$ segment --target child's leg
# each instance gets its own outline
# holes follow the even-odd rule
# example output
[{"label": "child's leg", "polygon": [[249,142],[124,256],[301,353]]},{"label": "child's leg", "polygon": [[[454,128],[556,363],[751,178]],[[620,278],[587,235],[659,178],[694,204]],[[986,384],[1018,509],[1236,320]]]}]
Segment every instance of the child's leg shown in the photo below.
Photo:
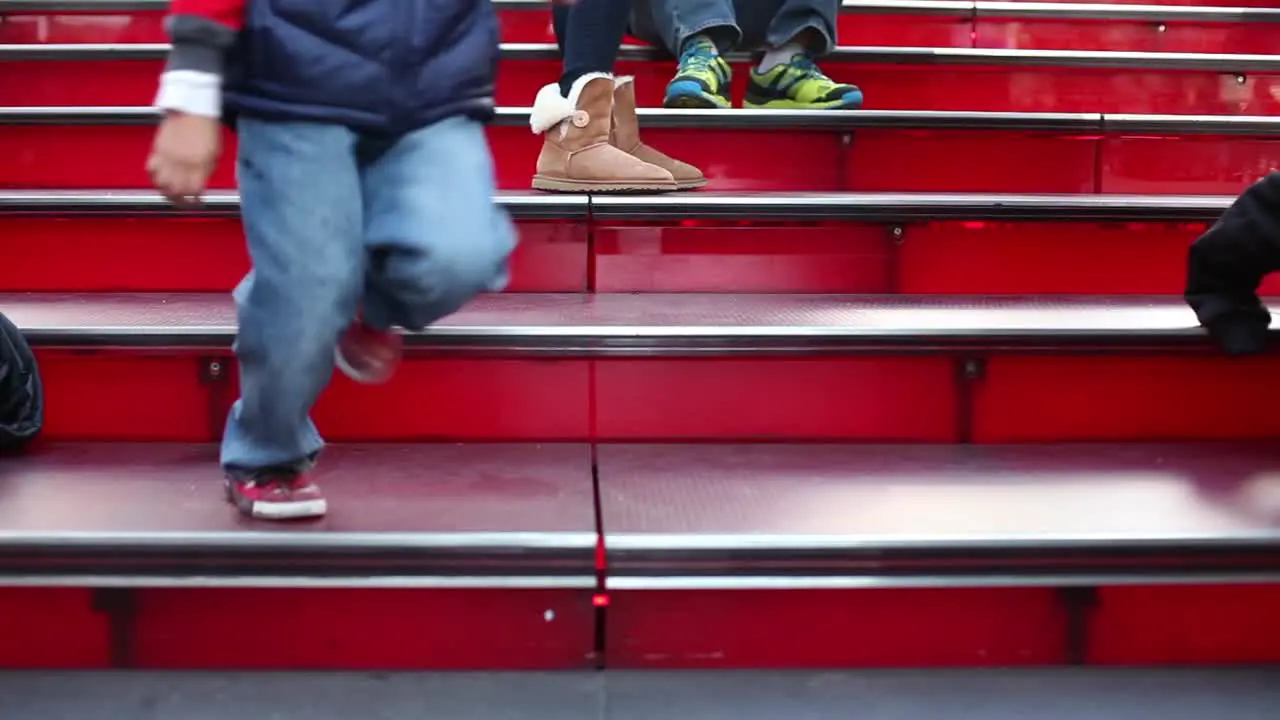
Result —
[{"label": "child's leg", "polygon": [[559,84],[562,97],[569,98],[574,84],[580,77],[590,74],[611,74],[628,25],[632,4],[625,0],[579,0],[573,4],[553,7],[553,25],[563,57],[563,68]]},{"label": "child's leg", "polygon": [[371,260],[363,311],[365,321],[376,330],[396,325],[418,330],[452,313],[481,291],[502,289],[508,280],[508,258],[515,245],[514,229],[506,212],[494,204],[494,169],[483,127],[470,119],[455,117],[405,135],[373,157],[361,170],[364,197],[365,243]]},{"label": "child's leg", "polygon": [[553,12],[554,26],[565,62],[559,82],[542,87],[535,98],[530,120],[532,132],[544,136],[543,147],[536,164],[532,186],[536,189],[558,192],[664,192],[677,190],[677,183],[669,170],[633,156],[610,143],[614,107],[612,70],[629,20],[631,2],[627,0],[579,0],[570,6],[556,7]]},{"label": "child's leg", "polygon": [[303,468],[323,444],[308,414],[332,375],[336,340],[354,315],[360,297],[366,265],[362,236],[362,205],[360,183],[355,156],[355,136],[344,127],[326,124],[265,122],[242,117],[238,124],[239,146],[238,178],[242,197],[242,213],[253,269],[236,290],[239,330],[235,348],[239,359],[241,394],[228,419],[221,454],[222,462],[232,476],[251,476],[265,472],[276,475]]}]

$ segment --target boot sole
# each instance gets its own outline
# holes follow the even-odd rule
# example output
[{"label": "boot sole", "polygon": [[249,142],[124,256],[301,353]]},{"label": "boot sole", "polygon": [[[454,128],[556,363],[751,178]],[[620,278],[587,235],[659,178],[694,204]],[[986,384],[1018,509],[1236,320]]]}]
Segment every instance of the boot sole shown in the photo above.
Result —
[{"label": "boot sole", "polygon": [[678,95],[664,99],[663,106],[668,109],[730,109],[732,105],[728,100],[722,99],[717,100],[708,95]]},{"label": "boot sole", "polygon": [[696,189],[706,186],[708,180],[704,179],[682,182],[678,182],[676,189],[679,191],[684,191]]},{"label": "boot sole", "polygon": [[659,193],[672,192],[681,188],[674,183],[655,183],[628,181],[586,181],[550,178],[535,175],[532,182],[533,189],[550,192],[577,193],[587,192],[606,193]]}]

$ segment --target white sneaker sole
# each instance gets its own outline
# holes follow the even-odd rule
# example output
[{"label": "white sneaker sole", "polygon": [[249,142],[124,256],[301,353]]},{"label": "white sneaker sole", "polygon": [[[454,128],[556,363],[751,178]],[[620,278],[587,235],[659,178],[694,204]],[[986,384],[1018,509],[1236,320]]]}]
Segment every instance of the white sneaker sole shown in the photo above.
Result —
[{"label": "white sneaker sole", "polygon": [[291,520],[326,516],[327,510],[327,501],[323,499],[311,500],[285,503],[277,502],[253,502],[250,514],[256,518],[270,520]]},{"label": "white sneaker sole", "polygon": [[384,375],[365,373],[361,373],[348,363],[339,349],[335,349],[334,357],[335,367],[344,375],[356,382],[363,384],[381,384],[386,382],[391,376],[391,372]]},{"label": "white sneaker sole", "polygon": [[227,501],[234,506],[242,513],[258,519],[271,520],[292,520],[321,517],[327,514],[327,502],[326,498],[291,502],[271,502],[249,501],[245,498],[236,494],[230,482],[224,484],[224,493]]}]

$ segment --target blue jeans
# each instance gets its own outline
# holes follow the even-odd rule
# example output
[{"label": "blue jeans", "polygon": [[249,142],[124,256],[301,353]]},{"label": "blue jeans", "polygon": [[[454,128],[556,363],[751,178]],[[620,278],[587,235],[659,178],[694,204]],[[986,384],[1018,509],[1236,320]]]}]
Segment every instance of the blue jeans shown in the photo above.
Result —
[{"label": "blue jeans", "polygon": [[309,416],[313,405],[333,374],[336,342],[359,311],[371,327],[419,330],[457,310],[480,292],[504,288],[515,237],[509,216],[493,203],[494,168],[482,125],[458,116],[394,139],[364,137],[340,125],[264,121],[242,117],[238,123],[238,174],[244,226],[253,268],[235,290],[239,327],[235,350],[239,360],[241,396],[229,413],[222,444],[221,463],[231,472],[304,466],[324,444]]},{"label": "blue jeans", "polygon": [[631,27],[632,34],[649,43],[663,46],[678,56],[688,37],[710,31],[717,39],[724,38],[730,47],[751,50],[766,46],[774,47],[784,45],[806,29],[814,28],[822,39],[822,46],[808,48],[818,55],[828,53],[836,45],[836,23],[841,0],[634,0],[634,14]]}]

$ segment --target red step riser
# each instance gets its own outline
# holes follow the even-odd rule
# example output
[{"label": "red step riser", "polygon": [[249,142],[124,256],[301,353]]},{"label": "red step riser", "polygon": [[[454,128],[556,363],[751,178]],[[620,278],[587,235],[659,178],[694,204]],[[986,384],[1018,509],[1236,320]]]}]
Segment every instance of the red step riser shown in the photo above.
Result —
[{"label": "red step riser", "polygon": [[[0,44],[128,44],[169,42],[163,27],[164,13],[139,11],[114,13],[68,12],[46,13],[14,13],[0,16]],[[555,42],[548,12],[503,11],[499,13],[503,42],[528,43]]]},{"label": "red step riser", "polygon": [[[103,14],[97,13],[19,13],[3,15],[0,21],[0,44],[128,44],[169,42],[163,27],[164,13],[139,11],[141,12]],[[503,42],[524,43],[538,43],[555,42],[548,13],[513,11],[500,12]]]},{"label": "red step riser", "polygon": [[[1091,137],[1049,132],[867,129],[857,131],[848,146],[842,133],[829,131],[785,132],[683,128],[654,128],[644,131],[647,143],[703,168],[714,191],[830,191],[1205,194],[1235,195],[1280,162],[1280,141],[1243,137],[1205,136],[1159,138],[1141,137]],[[0,171],[0,189],[142,189],[150,186],[143,166],[155,129],[143,125],[47,126],[7,126],[0,135],[0,156],[10,159]],[[497,166],[499,188],[527,190],[542,142],[522,126],[500,126],[487,130]],[[211,179],[212,188],[234,188],[234,135],[228,132],[222,161]],[[805,163],[762,162],[761,157],[806,157]]]},{"label": "red step riser", "polygon": [[[522,240],[513,262],[511,292],[635,292],[997,294],[1177,294],[1183,290],[1187,244],[1207,228],[1204,223],[939,222],[904,225],[901,240],[894,240],[890,225],[846,222],[796,224],[763,222],[595,223],[592,256],[586,221],[522,220],[517,223]],[[0,266],[0,288],[7,292],[222,292],[231,290],[249,268],[239,223],[236,218],[0,215],[0,237],[13,238],[5,252],[9,261]],[[1269,276],[1262,293],[1280,296],[1280,276]],[[589,284],[588,265],[594,265],[594,282]]]},{"label": "red step riser", "polygon": [[[767,591],[612,591],[606,622],[606,668],[699,668],[979,667],[1056,665],[1070,663],[1067,608],[1056,589],[1006,589]],[[1280,660],[1280,621],[1273,609],[1280,598],[1280,585],[1262,586],[1102,587],[1086,624],[1084,662],[1104,665],[1274,663]]]},{"label": "red step riser", "polygon": [[[982,379],[965,386],[959,376],[961,358],[938,355],[794,359],[775,357],[724,359],[551,359],[411,358],[390,384],[369,388],[337,378],[321,399],[314,416],[321,430],[333,441],[433,440],[524,441],[840,440],[947,443],[962,440],[966,429],[977,443],[1169,440],[1280,439],[1280,414],[1259,411],[1258,398],[1280,395],[1280,368],[1272,357],[1237,360],[1227,372],[1216,353],[1125,355],[1015,354],[988,356]],[[51,440],[209,441],[216,438],[236,392],[233,372],[221,384],[209,385],[201,359],[173,353],[43,351],[38,352],[47,392],[46,437]]]},{"label": "red step riser", "polygon": [[[0,133],[0,156],[17,159],[0,170],[0,188],[144,188],[150,185],[143,165],[155,131],[151,126],[14,126]],[[787,134],[744,131],[717,131],[715,143],[706,143],[706,137],[687,128],[652,130],[646,139],[705,167],[718,189],[832,190],[844,185],[841,174],[849,151],[842,147],[839,133],[821,132]],[[488,134],[496,162],[499,188],[528,190],[542,141],[522,125],[489,128]],[[228,131],[222,160],[210,183],[215,188],[234,188],[235,136]],[[889,175],[864,173],[864,180],[882,187],[909,180],[910,157],[900,157],[900,164],[892,167]],[[797,153],[813,158],[813,163],[780,165],[760,162],[760,152],[779,156]],[[860,144],[853,158],[870,153],[893,153],[894,147],[873,148],[871,138]],[[893,147],[909,141],[900,133],[876,131]],[[915,171],[920,174],[925,166],[917,165]]]},{"label": "red step riser", "polygon": [[[1280,43],[1280,25],[1273,23],[1208,23],[1172,22],[1162,25],[1156,22],[1001,19],[978,20],[974,27],[973,45],[980,48],[1103,51],[1218,53],[1245,53],[1272,54]],[[1211,3],[1196,2],[1203,6]]]},{"label": "red step riser", "polygon": [[[952,65],[867,65],[827,61],[823,67],[835,78],[857,83],[865,92],[867,109],[898,109],[1185,114],[1280,114],[1280,90],[1271,91],[1280,84],[1280,76],[1248,75],[1244,84],[1237,84],[1234,75],[1200,71],[1179,71]],[[120,61],[17,61],[0,63],[0,98],[7,106],[148,105],[153,101],[161,62],[148,60]],[[498,105],[529,106],[539,88],[557,78],[561,68],[556,61],[504,60],[496,93]],[[639,104],[657,107],[674,70],[674,62],[620,62],[617,74],[636,75]],[[738,65],[734,80],[734,102],[741,101],[747,80],[744,66]],[[936,82],[944,72],[949,82]]]},{"label": "red step riser", "polygon": [[892,236],[892,225],[838,222],[791,225],[745,222],[731,225],[707,222],[666,225],[599,222],[594,226],[594,290],[600,292],[721,292],[784,293],[793,292],[943,294],[1175,294],[1183,291],[1187,244],[1204,231],[1204,224],[1007,223],[947,221],[903,225],[901,239]]},{"label": "red step riser", "polygon": [[[474,669],[532,670],[585,669],[595,666],[595,615],[589,591],[496,589],[490,590],[253,589],[145,589],[132,592],[133,609],[116,615],[96,606],[92,590],[76,588],[0,588],[0,668],[103,669],[113,667],[164,669],[322,669],[433,670]],[[252,636],[253,616],[271,615],[269,640]],[[292,609],[288,614],[272,611],[282,606]]]},{"label": "red step riser", "polygon": [[[1029,192],[1089,192],[1095,189],[1096,140],[1043,133],[1024,135],[1006,132],[860,130],[852,147],[845,146],[840,133],[827,131],[777,133],[746,130],[716,130],[712,137],[694,128],[655,128],[644,132],[647,142],[704,169],[716,190],[794,190],[798,191],[877,190]],[[0,188],[147,188],[149,184],[143,164],[155,130],[149,126],[14,126],[0,133],[0,156],[18,159],[0,171]],[[542,141],[523,126],[491,127],[488,132],[496,162],[499,187],[506,189],[528,189]],[[210,183],[216,188],[234,188],[234,135],[227,133],[227,150]],[[806,163],[780,164],[760,161],[761,157],[805,156]],[[1198,176],[1214,174],[1216,167],[1194,166]],[[1029,166],[1021,158],[1039,157],[1044,161]],[[1230,186],[1234,194],[1243,181]]]},{"label": "red step riser", "polygon": [[[1156,22],[1060,19],[981,19],[974,23],[966,19],[928,16],[842,14],[838,20],[838,42],[844,45],[1099,50],[1137,51],[1141,52],[1270,53],[1280,42],[1280,28],[1271,24],[1174,22],[1161,25]],[[17,44],[64,43],[167,43],[160,12],[138,12],[113,14],[67,13],[50,14],[24,13],[8,15],[0,25],[0,43]],[[504,43],[555,43],[547,12],[507,11],[500,13]]]},{"label": "red step riser", "polygon": [[[0,235],[10,239],[9,261],[0,268],[0,287],[8,291],[56,292],[218,292],[231,290],[248,271],[248,259],[238,218],[90,216],[0,216]],[[580,220],[521,220],[516,222],[521,242],[512,261],[512,279],[508,289],[514,292],[581,292],[587,290],[587,224]],[[19,244],[11,242],[19,238],[30,241]]]},{"label": "red step riser", "polygon": [[[116,666],[163,669],[566,669],[591,667],[594,621],[589,595],[572,591],[216,590],[136,590],[132,630],[95,605],[93,592],[85,589],[9,589],[0,589],[0,668],[103,669]],[[1007,666],[1055,665],[1068,662],[1067,612],[1057,591],[1046,589],[989,590],[711,591],[614,591],[606,618],[606,666],[618,668],[731,668]],[[1272,609],[1280,598],[1278,586],[1206,586],[1198,587],[1102,587],[1086,623],[1085,663],[1107,665],[1272,663],[1280,661],[1280,623]],[[265,606],[303,610],[273,623],[273,643],[245,640],[243,608]]]},{"label": "red step riser", "polygon": [[[163,27],[163,14],[155,12],[109,13],[17,13],[4,16],[0,21],[0,44],[55,44],[88,43],[129,44],[169,42]],[[919,15],[863,15],[843,14],[838,19],[838,41],[845,45],[968,47],[972,45],[972,23],[967,20]],[[502,41],[512,43],[552,43],[556,42],[548,11],[501,11]]]}]

